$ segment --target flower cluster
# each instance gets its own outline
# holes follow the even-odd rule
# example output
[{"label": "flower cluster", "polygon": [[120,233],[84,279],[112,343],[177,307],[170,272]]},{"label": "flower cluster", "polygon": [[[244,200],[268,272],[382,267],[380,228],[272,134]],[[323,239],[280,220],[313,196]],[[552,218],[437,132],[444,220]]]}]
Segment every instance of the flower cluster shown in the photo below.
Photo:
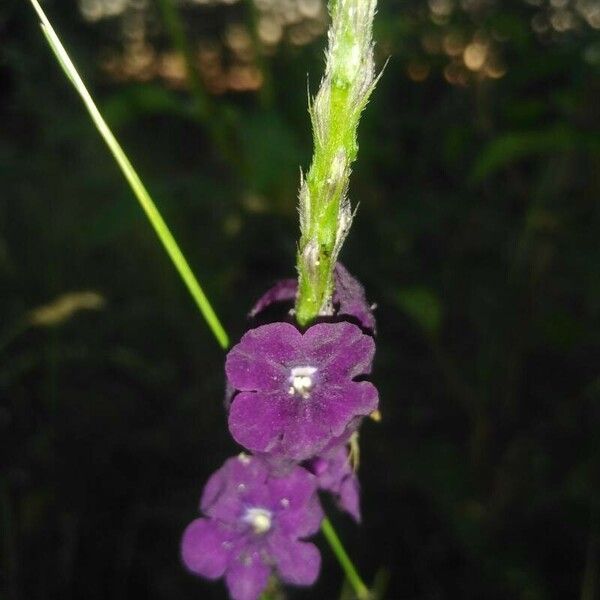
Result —
[{"label": "flower cluster", "polygon": [[[375,347],[373,336],[376,324],[361,284],[339,264],[335,268],[334,314],[302,331],[291,322],[278,321],[251,328],[231,350],[226,359],[228,425],[234,440],[252,454],[230,459],[208,480],[199,506],[204,516],[190,523],[184,534],[182,544],[183,561],[191,571],[210,579],[225,578],[232,600],[256,600],[264,590],[272,572],[285,584],[312,585],[320,570],[320,554],[314,545],[302,540],[317,531],[323,516],[317,493],[319,489],[331,493],[339,506],[358,522],[360,518],[359,485],[350,458],[348,445],[364,417],[378,410],[377,389],[366,379],[371,373]],[[255,317],[276,303],[293,303],[297,289],[296,280],[285,280],[278,283],[259,300],[249,315]]]}]

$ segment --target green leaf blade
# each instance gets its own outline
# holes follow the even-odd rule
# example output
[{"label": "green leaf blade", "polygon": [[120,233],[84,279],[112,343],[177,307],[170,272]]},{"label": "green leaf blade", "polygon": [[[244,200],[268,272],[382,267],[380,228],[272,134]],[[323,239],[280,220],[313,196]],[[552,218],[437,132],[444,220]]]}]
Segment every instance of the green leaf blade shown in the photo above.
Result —
[{"label": "green leaf blade", "polygon": [[225,350],[229,345],[229,338],[180,248],[146,188],[98,109],[69,56],[37,0],[30,0],[41,21],[42,32],[62,69],[77,91],[89,112],[94,124],[107,145],[159,239],[220,346]]}]

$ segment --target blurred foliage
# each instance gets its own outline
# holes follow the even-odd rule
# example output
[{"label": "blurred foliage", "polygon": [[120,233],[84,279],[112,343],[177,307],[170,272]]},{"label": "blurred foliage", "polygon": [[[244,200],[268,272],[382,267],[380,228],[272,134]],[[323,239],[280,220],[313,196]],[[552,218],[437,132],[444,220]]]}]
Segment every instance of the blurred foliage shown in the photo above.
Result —
[{"label": "blurred foliage", "polygon": [[[364,524],[358,529],[342,517],[334,519],[363,573],[371,580],[382,566],[389,574],[388,599],[599,599],[600,473],[600,42],[597,3],[588,1],[382,0],[376,27],[380,61],[392,56],[361,127],[359,158],[350,193],[360,209],[342,259],[378,304],[379,348],[375,378],[381,390],[383,421],[366,425],[361,441]],[[236,449],[227,435],[223,407],[223,359],[85,113],[51,57],[27,3],[11,0],[0,5],[0,281],[0,509],[2,597],[16,599],[224,597],[224,587],[195,579],[182,570],[178,557],[179,533],[194,515],[203,481]],[[113,127],[154,196],[234,339],[242,333],[251,302],[276,278],[292,275],[297,231],[295,204],[299,166],[307,167],[312,150],[306,106],[306,72],[313,91],[322,70],[321,12],[305,21],[313,28],[301,35],[298,22],[270,30],[263,11],[284,3],[184,4],[181,12],[192,49],[198,48],[199,89],[189,88],[173,64],[173,45],[153,4],[107,16],[84,20],[75,2],[47,1],[46,8]],[[324,573],[314,590],[290,590],[289,598],[337,598],[341,584],[338,567],[323,546]],[[28,321],[39,307],[58,308],[61,316],[51,327],[31,327]],[[141,23],[153,63],[134,53],[132,23]],[[76,310],[74,289],[102,300],[102,310]],[[197,93],[203,94],[206,110],[198,111]]]}]

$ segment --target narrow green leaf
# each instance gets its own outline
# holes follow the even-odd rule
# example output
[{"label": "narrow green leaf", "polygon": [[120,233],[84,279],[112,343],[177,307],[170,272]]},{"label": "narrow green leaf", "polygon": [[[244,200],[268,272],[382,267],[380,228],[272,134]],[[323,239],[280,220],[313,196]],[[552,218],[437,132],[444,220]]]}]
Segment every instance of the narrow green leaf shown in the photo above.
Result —
[{"label": "narrow green leaf", "polygon": [[156,233],[188,289],[205,320],[221,347],[225,349],[229,344],[228,337],[217,316],[174,238],[152,199],[117,140],[104,120],[76,69],[37,0],[30,0],[42,23],[41,27],[49,45],[66,75],[81,97],[95,125],[109,148]]}]

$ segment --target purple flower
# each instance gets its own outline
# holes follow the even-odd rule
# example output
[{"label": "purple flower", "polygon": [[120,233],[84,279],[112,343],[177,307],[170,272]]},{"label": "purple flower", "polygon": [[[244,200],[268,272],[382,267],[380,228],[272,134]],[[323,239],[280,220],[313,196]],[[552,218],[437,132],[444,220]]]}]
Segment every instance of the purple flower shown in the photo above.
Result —
[{"label": "purple flower", "polygon": [[363,333],[359,327],[349,322],[321,323],[312,326],[303,334],[291,324],[277,322],[248,331],[229,353],[226,360],[226,372],[229,382],[238,392],[232,400],[229,415],[229,428],[236,441],[249,450],[296,461],[300,461],[313,457],[333,442],[335,438],[345,438],[358,424],[360,417],[370,414],[377,408],[378,396],[376,388],[368,381],[355,381],[370,373],[375,348],[373,339]]},{"label": "purple flower", "polygon": [[[353,319],[366,333],[375,333],[376,325],[372,306],[368,303],[363,286],[356,278],[352,276],[344,266],[337,262],[334,271],[334,287],[333,302],[337,317]],[[279,281],[258,300],[249,313],[249,317],[254,317],[275,303],[291,303],[295,300],[297,292],[297,279],[284,279]]]},{"label": "purple flower", "polygon": [[343,445],[307,461],[306,468],[317,477],[319,488],[333,494],[340,508],[350,514],[357,523],[361,522],[360,505],[360,491],[358,479],[352,465],[348,447]]},{"label": "purple flower", "polygon": [[283,582],[298,585],[312,585],[317,578],[320,568],[320,554],[314,544],[299,540],[316,533],[324,516],[316,492],[316,478],[298,465],[284,477],[273,477],[264,462],[257,458],[241,455],[227,461],[207,482],[202,497],[200,507],[206,518],[195,519],[185,530],[182,541],[182,556],[184,564],[193,572],[212,580],[224,576],[232,600],[256,600],[265,589],[272,569]]}]

